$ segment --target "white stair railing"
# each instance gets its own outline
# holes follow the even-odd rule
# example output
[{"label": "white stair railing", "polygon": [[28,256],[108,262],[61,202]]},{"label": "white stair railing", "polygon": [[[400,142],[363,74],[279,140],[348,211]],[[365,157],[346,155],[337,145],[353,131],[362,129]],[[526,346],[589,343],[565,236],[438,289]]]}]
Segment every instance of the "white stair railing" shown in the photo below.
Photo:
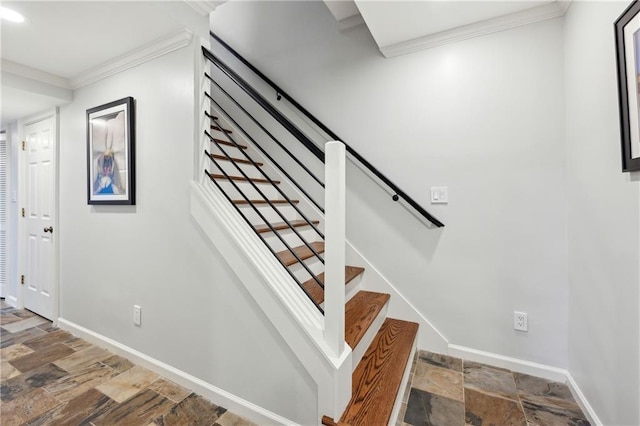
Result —
[{"label": "white stair railing", "polygon": [[351,372],[344,360],[347,352],[347,362],[350,362],[351,349],[345,345],[345,253],[346,249],[345,230],[346,166],[345,145],[337,140],[325,143],[325,270],[324,291],[325,295],[324,310],[324,336],[326,345],[332,357],[340,362],[336,363],[336,369],[334,373],[331,409],[330,415],[335,419],[339,419],[351,397]]},{"label": "white stair railing", "polygon": [[337,141],[325,143],[325,284],[325,339],[328,346],[336,357],[340,356],[344,350],[345,338],[345,243],[345,145]]}]

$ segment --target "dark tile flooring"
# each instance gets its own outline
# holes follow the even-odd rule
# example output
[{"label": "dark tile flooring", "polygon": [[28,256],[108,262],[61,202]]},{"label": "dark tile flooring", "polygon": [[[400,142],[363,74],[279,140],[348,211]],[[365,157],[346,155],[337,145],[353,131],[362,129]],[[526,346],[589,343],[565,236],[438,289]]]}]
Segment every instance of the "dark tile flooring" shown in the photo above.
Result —
[{"label": "dark tile flooring", "polygon": [[[16,310],[3,302],[0,306],[0,424],[4,426],[17,425],[101,425],[150,426],[189,425],[244,426],[252,423],[126,359],[106,351],[53,326],[50,322],[26,310]],[[580,426],[589,424],[566,385],[523,374],[420,350],[413,363],[411,386],[407,387],[398,425],[420,426],[424,425],[447,426],[573,425]]]},{"label": "dark tile flooring", "polygon": [[3,302],[0,306],[0,426],[23,425],[78,425],[167,426],[171,425],[248,426],[252,423],[173,383],[140,366],[135,365],[126,359],[106,351],[53,326],[50,322],[26,310],[16,310]]},{"label": "dark tile flooring", "polygon": [[561,426],[565,425],[578,426],[590,425],[565,384],[486,365],[428,352],[420,351],[415,357],[411,386],[405,394],[405,402],[398,421],[398,425],[424,426],[429,425],[446,426],[450,425],[499,426],[515,425],[530,426]]}]

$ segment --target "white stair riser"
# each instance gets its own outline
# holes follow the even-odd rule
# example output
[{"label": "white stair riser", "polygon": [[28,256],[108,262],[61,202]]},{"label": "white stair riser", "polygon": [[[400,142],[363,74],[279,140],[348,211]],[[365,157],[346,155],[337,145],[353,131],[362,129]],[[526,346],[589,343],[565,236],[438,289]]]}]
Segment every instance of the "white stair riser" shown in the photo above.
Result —
[{"label": "white stair riser", "polygon": [[358,291],[362,290],[363,275],[366,271],[360,274],[349,282],[345,287],[345,300],[347,301],[351,299]]},{"label": "white stair riser", "polygon": [[410,387],[413,374],[413,362],[415,358],[417,350],[417,335],[413,342],[411,353],[407,362],[401,383],[396,398],[388,424],[388,426],[393,426],[397,424],[398,418],[401,411],[401,408],[405,401],[403,401],[405,394]]},{"label": "white stair riser", "polygon": [[[312,277],[307,270],[303,266],[298,263],[290,266],[289,268],[298,279],[302,283],[303,283]],[[318,275],[324,271],[324,267],[323,263],[318,260],[315,256],[305,260],[305,264],[314,275]],[[322,252],[319,256],[323,257]]]},{"label": "white stair riser", "polygon": [[[362,279],[363,274],[361,273],[356,277],[349,282],[345,287],[345,302],[348,302],[358,291],[362,290]],[[324,310],[324,301],[321,306]]]},{"label": "white stair riser", "polygon": [[[244,158],[242,151],[249,151],[247,150],[243,150],[234,146],[223,145],[219,145],[212,141],[208,139],[210,142],[206,145],[206,149],[209,153],[213,154],[224,155],[223,150],[231,157],[238,158]],[[241,145],[247,145],[242,143]]]},{"label": "white stair riser", "polygon": [[[309,226],[295,228],[300,237],[290,229],[278,231],[278,235],[284,239],[289,246],[293,248],[305,244],[300,238],[302,238],[309,243],[320,240],[320,238],[316,232]],[[286,249],[286,247],[278,236],[276,236],[274,232],[268,232],[263,234],[268,244],[278,252]]]},{"label": "white stair riser", "polygon": [[[251,164],[235,163],[226,160],[216,159],[215,163],[210,159],[207,168],[210,173],[219,174],[223,174],[220,170],[220,168],[230,176],[243,176],[241,172],[251,178],[267,179],[262,174],[258,168]],[[242,172],[237,169],[236,164],[242,171]],[[241,157],[234,156],[234,158],[239,158]],[[272,180],[276,180],[273,177]]]},{"label": "white stair riser", "polygon": [[[222,127],[226,129],[231,130],[231,133],[227,135],[227,133],[219,130],[211,129],[207,130],[212,137],[225,141],[229,141],[229,137],[233,138],[238,144],[246,144],[243,138],[239,136],[237,132],[236,132],[231,129],[231,126],[224,122],[222,122]],[[217,124],[211,123],[213,126]]]},{"label": "white stair riser", "polygon": [[[207,177],[206,184],[210,186],[212,185],[217,187],[216,183],[220,186],[225,193],[233,200],[245,200],[239,191],[245,194],[245,196],[251,200],[264,200],[264,198],[249,182],[234,181],[235,185],[225,179],[215,179],[215,183],[208,178]],[[279,200],[283,198],[281,196],[274,187],[269,184],[257,183],[255,184],[268,200]]]},{"label": "white stair riser", "polygon": [[[276,213],[272,207],[268,205],[259,205],[261,206],[256,206],[258,210],[265,218],[265,219],[271,223],[276,222],[280,222],[281,220],[280,216]],[[247,217],[252,224],[257,224],[259,225],[264,223],[260,217],[252,207],[248,205],[238,205],[243,214]],[[299,219],[297,212],[289,205],[278,205],[274,206],[287,217],[293,220]]]},{"label": "white stair riser", "polygon": [[254,182],[256,188],[248,182],[244,181],[234,181],[235,186],[225,178],[220,178],[216,180],[231,199],[237,200],[244,199],[239,191],[242,191],[250,200],[263,200],[265,195],[270,200],[278,200],[283,198],[279,192],[270,183],[258,183]]},{"label": "white stair riser", "polygon": [[389,302],[387,301],[374,320],[365,334],[355,348],[352,348],[352,370],[356,370],[355,369],[372,342],[386,318]]}]

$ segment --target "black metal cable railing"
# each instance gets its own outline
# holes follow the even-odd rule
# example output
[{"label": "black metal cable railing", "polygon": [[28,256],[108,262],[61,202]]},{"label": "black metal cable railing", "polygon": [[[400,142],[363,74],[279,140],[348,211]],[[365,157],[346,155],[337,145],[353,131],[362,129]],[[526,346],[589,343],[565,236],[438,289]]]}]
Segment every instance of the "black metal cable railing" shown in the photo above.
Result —
[{"label": "black metal cable railing", "polygon": [[[357,152],[352,148],[341,138],[319,120],[281,88],[248,61],[214,32],[210,31],[210,35],[227,50],[272,88],[275,92],[278,100],[283,97],[310,120],[314,125],[333,140],[340,141],[344,144],[347,152],[389,188],[393,194],[391,200],[396,201],[401,199],[414,209],[419,215],[438,227],[444,227],[444,224],[427,211]],[[256,94],[262,99],[259,104],[275,117],[279,115],[283,118],[276,118],[279,122],[283,119],[287,121],[271,104],[259,95],[255,89],[219,59],[203,47],[203,52],[208,52],[213,57],[222,65],[213,62],[226,73],[231,74],[230,78],[244,90]],[[291,133],[313,154],[320,160],[324,162],[324,155],[315,143],[310,140],[305,134]],[[290,123],[300,133],[299,129]],[[273,113],[269,109],[273,109]]]},{"label": "black metal cable railing", "polygon": [[[264,237],[259,232],[255,232],[263,243],[282,265],[292,278],[296,282],[300,288],[316,307],[317,307],[323,315],[325,311],[315,301],[304,287],[300,281],[281,259],[276,251],[269,245]],[[218,189],[225,197],[230,204],[232,204],[238,213],[249,226],[253,228],[251,221],[246,217],[238,206],[224,190],[220,184],[216,181],[206,169],[204,172]],[[277,234],[277,230],[272,227],[269,222],[266,222],[270,229]],[[221,169],[218,164],[215,165]],[[226,174],[223,170],[222,174]],[[228,180],[233,183],[231,179]]]},{"label": "black metal cable railing", "polygon": [[[215,157],[205,149],[205,153],[222,174],[216,176],[204,170],[208,177],[234,206],[236,210],[288,272],[297,284],[319,309],[320,308],[291,269],[275,250],[239,206],[238,202],[234,202],[217,180],[224,177],[244,200],[243,204],[248,205],[276,237],[296,261],[311,277],[310,281],[324,288],[324,284],[309,267],[255,204],[266,203],[296,236],[316,259],[324,265],[324,258],[302,236],[287,218],[258,187],[222,146],[221,142],[234,147],[244,156],[245,162],[254,166],[265,179],[261,181],[270,183],[278,192],[286,204],[291,205],[304,221],[309,226],[324,240],[324,236],[313,223],[244,150],[223,126],[217,117],[205,112],[212,124],[211,128],[222,132],[230,143],[214,138],[206,129],[204,133],[223,155]],[[305,140],[307,144],[313,144],[295,125],[279,113],[273,114],[274,109],[266,100],[210,52],[203,48],[203,55],[216,65],[222,72],[268,112],[276,121],[298,140]],[[315,176],[306,165],[302,162],[270,132],[231,95],[206,72],[205,77],[212,83],[267,136],[272,140],[309,175],[324,189],[324,183]],[[277,168],[324,214],[324,210],[273,158],[209,93],[205,92],[205,96],[215,105],[216,110],[225,115],[225,119],[236,127]],[[234,181],[236,179],[246,180],[262,199],[258,200],[251,200]],[[229,176],[217,159],[227,159],[242,176]],[[324,163],[324,153],[316,147],[316,156],[321,155],[321,159]],[[305,260],[309,257],[305,255]]]},{"label": "black metal cable railing", "polygon": [[[215,157],[211,156],[209,152],[205,149],[205,154],[218,169],[235,190],[254,211],[280,241],[284,245],[286,249],[306,271],[314,280],[319,286],[324,287],[322,283],[305,262],[287,242],[283,236],[275,229],[271,223],[255,205],[254,200],[251,200],[240,188],[219,163]],[[205,130],[205,135],[214,143],[227,160],[235,165],[235,166],[272,209],[279,215],[296,234],[297,236],[314,255],[324,264],[324,260],[311,245],[309,245],[282,214],[280,210],[275,207],[271,201],[250,179],[233,160],[233,159],[226,151],[218,141]],[[322,310],[304,288],[302,284],[295,275],[282,260],[278,254],[265,239],[243,212],[241,208],[234,201],[221,186],[212,174],[205,170],[205,173],[224,195],[227,199],[236,209],[241,216],[254,231],[294,279],[298,285],[319,309]],[[239,149],[239,144],[229,137],[230,141]],[[221,125],[217,127],[223,129]]]},{"label": "black metal cable railing", "polygon": [[[215,143],[217,147],[242,176],[252,187],[268,204],[274,211],[312,253],[319,260],[324,264],[324,260],[316,251],[300,234],[296,228],[291,224],[283,213],[279,209],[275,207],[271,201],[258,186],[246,173],[227,153],[219,142],[205,130],[205,134],[211,141]],[[243,150],[239,148],[239,144],[225,131],[216,118],[213,118],[214,123],[220,128],[230,142],[243,153],[247,159],[252,162],[254,166],[261,172],[263,172],[247,154]],[[272,186],[277,188],[276,184],[270,177],[263,173],[263,175]],[[289,205],[294,206],[292,201],[286,194],[282,193],[286,201]],[[206,154],[213,162],[218,162],[207,151]]]},{"label": "black metal cable railing", "polygon": [[[282,145],[280,141],[259,122],[227,92],[218,85],[219,84],[209,77],[210,80],[246,115],[272,140],[288,154],[292,158],[324,189],[324,183],[317,178],[304,164],[287,149]],[[259,144],[256,141],[253,137],[243,130],[243,132],[260,151],[264,155],[275,165],[278,170],[286,176],[296,187],[300,191],[324,214],[324,208],[312,197],[308,193],[296,180],[292,178],[288,172]],[[237,127],[243,129],[238,123],[210,94],[205,91],[205,96],[216,105],[216,108],[224,112],[228,119]],[[206,116],[209,113],[205,112]]]},{"label": "black metal cable railing", "polygon": [[205,77],[207,78],[230,100],[266,134],[297,164],[315,181],[323,188],[325,187],[324,182],[321,180],[300,160],[270,132],[250,113],[230,94],[207,73],[205,73]]},{"label": "black metal cable railing", "polygon": [[[315,232],[321,239],[324,239],[324,233],[322,233],[296,204],[292,202],[285,192],[276,184],[249,155],[242,149],[240,151],[248,162],[249,164],[253,165],[264,178],[270,183],[271,183],[276,190],[294,209],[302,218]],[[255,145],[262,150],[259,144],[249,135],[243,132],[246,137]],[[272,163],[277,166],[280,167],[266,152],[263,152]],[[212,116],[207,112],[205,110],[205,115],[212,121],[218,118]],[[234,125],[242,130],[233,119],[228,116],[226,117],[235,124]],[[205,130],[205,134],[211,139],[215,139],[209,134]],[[211,99],[219,108],[219,105],[211,98]],[[289,180],[293,179],[288,175],[286,175]],[[221,107],[221,111],[227,114]],[[226,136],[230,139],[230,134]],[[208,95],[206,91],[204,95]]]},{"label": "black metal cable railing", "polygon": [[266,111],[283,127],[299,141],[305,145],[317,158],[324,162],[324,152],[307,136],[293,123],[272,107],[273,106],[245,80],[225,63],[211,52],[203,46],[202,49],[204,56],[219,69],[258,104]]}]

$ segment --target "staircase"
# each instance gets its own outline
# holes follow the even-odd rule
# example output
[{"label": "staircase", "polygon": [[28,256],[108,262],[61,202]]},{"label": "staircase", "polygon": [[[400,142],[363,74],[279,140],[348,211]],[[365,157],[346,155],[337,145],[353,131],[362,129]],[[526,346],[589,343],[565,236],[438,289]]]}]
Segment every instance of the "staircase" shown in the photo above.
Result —
[{"label": "staircase", "polygon": [[[206,165],[206,175],[211,185],[222,192],[295,281],[313,304],[323,311],[325,294],[323,215],[316,211],[316,217],[309,217],[313,209],[299,207],[301,200],[289,198],[281,180],[271,178],[273,167],[265,161],[243,134],[234,131],[234,124],[218,117],[224,116],[217,110],[214,115],[207,114],[210,124],[206,134],[210,144],[204,155],[210,164]],[[382,425],[395,423],[404,386],[407,382],[415,349],[418,324],[385,316],[391,295],[363,290],[363,279],[366,275],[365,269],[357,265],[346,265],[345,270],[345,342],[352,350],[352,397],[339,420],[324,415],[321,420],[324,425]]]}]

